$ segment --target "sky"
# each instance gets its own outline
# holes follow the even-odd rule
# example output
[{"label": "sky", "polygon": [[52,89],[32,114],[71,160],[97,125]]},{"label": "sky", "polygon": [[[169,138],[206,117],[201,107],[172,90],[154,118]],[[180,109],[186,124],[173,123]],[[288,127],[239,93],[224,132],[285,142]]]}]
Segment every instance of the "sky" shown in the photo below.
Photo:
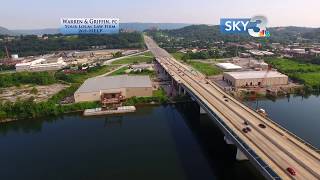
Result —
[{"label": "sky", "polygon": [[114,1],[106,0],[5,0],[1,2],[0,21],[0,26],[10,29],[30,29],[57,28],[60,24],[60,18],[64,17],[67,18],[90,18],[92,17],[97,18],[101,17],[106,18],[114,17],[119,18],[121,22],[143,22],[166,23],[180,23],[203,24],[219,24],[220,18],[249,18],[256,15],[263,15],[267,17],[269,22],[268,27],[281,26],[291,26],[320,27],[320,0],[230,0],[112,0]]}]

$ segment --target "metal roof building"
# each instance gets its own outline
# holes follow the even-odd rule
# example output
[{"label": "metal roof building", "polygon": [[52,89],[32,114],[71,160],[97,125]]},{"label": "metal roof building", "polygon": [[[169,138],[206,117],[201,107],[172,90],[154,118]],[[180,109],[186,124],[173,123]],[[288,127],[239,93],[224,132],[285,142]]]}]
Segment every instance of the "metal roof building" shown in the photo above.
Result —
[{"label": "metal roof building", "polygon": [[237,70],[242,69],[242,67],[231,63],[220,63],[216,64],[217,66],[225,70]]},{"label": "metal roof building", "polygon": [[102,94],[113,93],[121,93],[123,97],[128,98],[135,96],[152,96],[152,83],[149,76],[135,76],[122,75],[118,76],[108,76],[91,78],[86,80],[79,89],[75,92],[74,97],[76,102],[95,101],[99,101]]},{"label": "metal roof building", "polygon": [[224,80],[229,84],[235,87],[242,87],[263,86],[284,85],[288,84],[288,76],[287,76],[276,71],[245,71],[241,72],[225,72],[223,75],[223,80]]}]

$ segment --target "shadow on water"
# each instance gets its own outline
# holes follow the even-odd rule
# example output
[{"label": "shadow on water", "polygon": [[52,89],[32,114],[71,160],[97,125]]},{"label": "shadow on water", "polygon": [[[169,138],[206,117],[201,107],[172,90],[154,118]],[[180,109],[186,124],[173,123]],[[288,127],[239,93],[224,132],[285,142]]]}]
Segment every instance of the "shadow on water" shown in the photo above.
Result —
[{"label": "shadow on water", "polygon": [[[177,150],[182,156],[186,148],[194,149],[195,147],[202,151],[203,157],[209,164],[216,179],[239,179],[241,176],[241,179],[265,179],[255,168],[249,161],[244,161],[240,162],[235,160],[236,152],[236,147],[232,145],[227,145],[224,140],[224,135],[217,125],[206,115],[200,115],[199,111],[199,106],[195,103],[186,103],[182,104],[177,104],[174,106],[177,110],[178,114],[174,114],[175,111],[172,111],[172,116],[182,116],[187,126],[191,131],[193,136],[198,144],[193,147],[188,146],[184,146],[183,142],[183,138],[178,136],[182,134],[179,131],[179,123],[176,122],[173,127],[172,132],[177,140],[178,146]],[[181,157],[184,161],[184,167],[189,177],[198,177],[199,173],[202,169],[196,167],[195,160],[196,157]],[[197,178],[190,178],[195,179]]]},{"label": "shadow on water", "polygon": [[[199,107],[194,103],[179,104],[150,107],[140,107],[136,113],[123,115],[95,117],[84,117],[77,113],[64,116],[31,120],[23,120],[1,125],[0,129],[2,154],[1,159],[4,165],[0,171],[3,177],[10,177],[10,179],[68,179],[72,178],[79,179],[184,179],[192,180],[235,179],[263,179],[259,172],[248,162],[239,162],[235,161],[236,147],[224,143],[224,135],[208,116],[199,114]],[[29,169],[37,169],[37,173],[33,174]],[[19,173],[15,173],[19,167]]]},{"label": "shadow on water", "polygon": [[6,136],[9,132],[23,133],[26,134],[36,133],[40,133],[42,130],[44,123],[56,123],[56,122],[64,119],[64,116],[61,116],[57,117],[50,117],[35,119],[25,119],[7,123],[4,123],[0,124],[0,135]]}]

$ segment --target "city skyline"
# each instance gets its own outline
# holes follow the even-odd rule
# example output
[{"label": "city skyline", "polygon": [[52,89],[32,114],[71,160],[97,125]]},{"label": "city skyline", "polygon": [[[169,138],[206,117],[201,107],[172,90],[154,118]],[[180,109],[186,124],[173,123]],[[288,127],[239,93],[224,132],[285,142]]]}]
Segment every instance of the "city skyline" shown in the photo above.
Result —
[{"label": "city skyline", "polygon": [[316,0],[308,0],[304,1],[298,0],[282,0],[284,1],[269,0],[267,4],[252,0],[244,0],[236,2],[229,0],[225,1],[209,0],[194,1],[190,0],[178,0],[172,1],[166,0],[158,1],[136,0],[134,4],[128,0],[123,0],[108,2],[104,2],[100,0],[92,0],[89,2],[71,0],[66,2],[61,0],[49,1],[45,3],[40,3],[43,1],[35,0],[22,1],[16,0],[3,2],[3,7],[7,7],[0,12],[0,26],[10,29],[29,29],[52,28],[58,28],[60,24],[60,17],[117,17],[122,22],[161,23],[177,23],[200,24],[210,24],[215,25],[219,24],[220,18],[228,17],[241,18],[246,18],[258,15],[263,15],[267,17],[269,21],[269,27],[286,26],[320,27],[320,23],[319,19],[320,15],[316,8],[320,6],[320,2]]}]

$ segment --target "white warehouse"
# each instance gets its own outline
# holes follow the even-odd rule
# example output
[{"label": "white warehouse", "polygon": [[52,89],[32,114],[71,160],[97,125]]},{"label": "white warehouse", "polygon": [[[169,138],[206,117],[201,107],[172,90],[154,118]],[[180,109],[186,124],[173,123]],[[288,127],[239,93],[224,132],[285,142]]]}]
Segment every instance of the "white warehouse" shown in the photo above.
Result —
[{"label": "white warehouse", "polygon": [[67,63],[62,60],[64,59],[60,57],[57,61],[58,62],[50,63],[46,63],[46,59],[39,59],[29,62],[25,63],[21,63],[15,65],[16,69],[17,72],[26,71],[33,71],[31,72],[40,71],[52,71],[61,69],[67,65]]}]

